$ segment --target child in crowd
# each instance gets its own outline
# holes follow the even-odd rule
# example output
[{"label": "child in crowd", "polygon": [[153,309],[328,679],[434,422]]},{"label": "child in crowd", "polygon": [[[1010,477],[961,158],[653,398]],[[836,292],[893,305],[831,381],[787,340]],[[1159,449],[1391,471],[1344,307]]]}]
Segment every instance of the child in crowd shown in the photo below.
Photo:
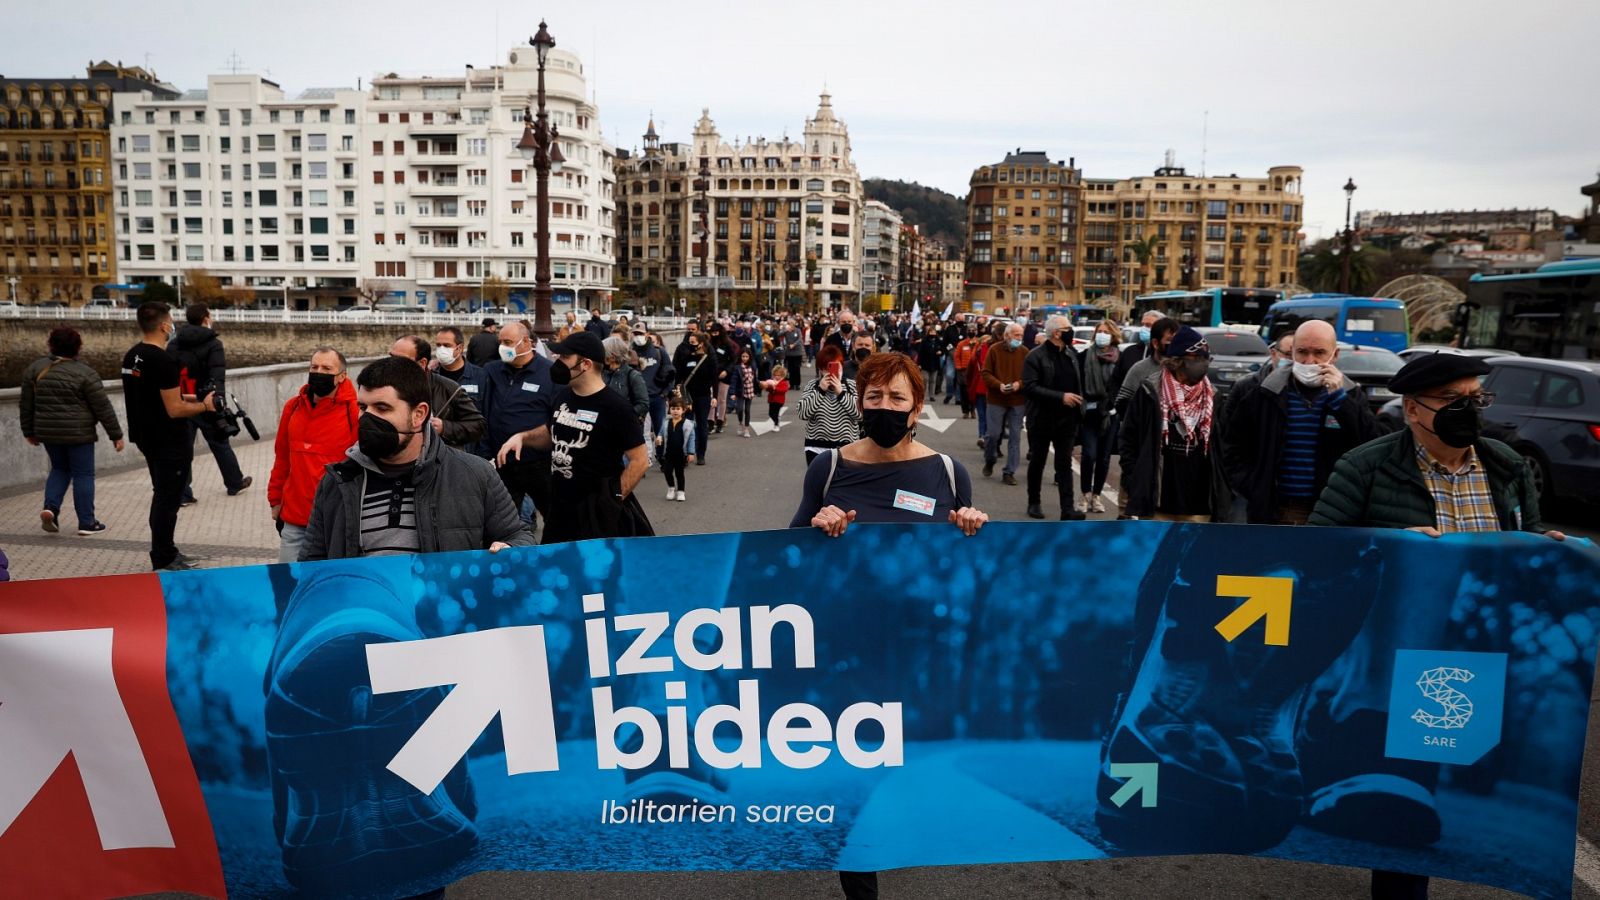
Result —
[{"label": "child in crowd", "polygon": [[736,417],[741,437],[749,438],[755,436],[750,426],[755,391],[756,369],[749,351],[744,349],[739,355],[737,363],[732,367],[729,394],[730,406]]},{"label": "child in crowd", "polygon": [[668,420],[662,424],[655,438],[657,453],[666,482],[666,500],[686,501],[685,486],[685,467],[694,462],[696,449],[694,423],[685,418],[685,401],[680,397],[674,396],[669,403]]},{"label": "child in crowd", "polygon": [[768,402],[769,416],[773,424],[773,432],[781,430],[780,415],[786,401],[786,394],[790,387],[790,383],[787,379],[787,368],[782,365],[775,365],[772,370],[772,377],[761,382],[761,387],[768,392]]}]

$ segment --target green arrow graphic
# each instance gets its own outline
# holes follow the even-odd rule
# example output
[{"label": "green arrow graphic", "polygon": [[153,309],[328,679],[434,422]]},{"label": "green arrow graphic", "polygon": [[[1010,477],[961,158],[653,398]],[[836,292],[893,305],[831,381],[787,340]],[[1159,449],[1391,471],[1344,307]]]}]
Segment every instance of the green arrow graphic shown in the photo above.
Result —
[{"label": "green arrow graphic", "polygon": [[1152,808],[1157,807],[1159,763],[1112,763],[1109,767],[1111,777],[1128,779],[1110,799],[1115,806],[1122,807],[1137,794],[1142,793],[1141,807]]},{"label": "green arrow graphic", "polygon": [[1227,641],[1232,642],[1257,621],[1266,619],[1264,644],[1276,646],[1288,646],[1294,579],[1281,577],[1256,577],[1223,575],[1217,577],[1217,597],[1246,597],[1245,601],[1214,627]]}]

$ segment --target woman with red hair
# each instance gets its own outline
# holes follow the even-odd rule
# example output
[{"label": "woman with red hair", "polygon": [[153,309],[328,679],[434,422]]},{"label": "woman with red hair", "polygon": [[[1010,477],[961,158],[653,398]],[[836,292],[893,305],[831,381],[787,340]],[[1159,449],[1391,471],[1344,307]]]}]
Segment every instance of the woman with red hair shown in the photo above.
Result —
[{"label": "woman with red hair", "polygon": [[817,377],[806,384],[800,402],[800,418],[805,424],[804,448],[808,467],[818,455],[844,446],[860,438],[861,414],[857,403],[856,381],[843,377],[844,352],[836,345],[830,343],[823,346],[817,353]]},{"label": "woman with red hair", "polygon": [[914,428],[924,405],[926,382],[913,359],[898,353],[875,353],[862,362],[857,378],[858,412],[864,437],[836,449],[826,450],[811,462],[805,478],[802,498],[789,527],[815,526],[834,538],[843,534],[850,522],[896,523],[951,522],[968,535],[975,534],[989,517],[970,505],[971,483],[963,464],[914,440]]}]

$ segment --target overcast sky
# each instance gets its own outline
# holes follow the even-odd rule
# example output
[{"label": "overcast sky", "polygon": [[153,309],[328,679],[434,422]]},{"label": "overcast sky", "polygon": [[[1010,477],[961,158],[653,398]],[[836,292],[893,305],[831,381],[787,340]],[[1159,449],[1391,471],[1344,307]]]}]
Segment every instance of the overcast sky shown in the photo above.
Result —
[{"label": "overcast sky", "polygon": [[459,73],[467,63],[485,67],[533,32],[542,13],[560,46],[579,52],[588,67],[606,136],[625,149],[636,145],[652,110],[664,140],[685,140],[705,105],[725,136],[798,134],[825,82],[849,131],[862,176],[915,180],[963,195],[972,170],[1018,147],[1076,159],[1088,178],[1148,174],[1172,147],[1181,166],[1214,174],[1264,175],[1270,165],[1297,164],[1306,168],[1307,230],[1313,240],[1342,227],[1345,178],[1358,183],[1355,208],[1400,211],[1446,208],[1549,207],[1568,215],[1582,211],[1579,185],[1594,181],[1600,164],[1600,116],[1594,115],[1594,85],[1600,82],[1600,3],[1593,0],[1452,1],[1350,0],[1335,4],[1260,0],[1149,0],[1136,4],[1018,0],[996,3],[878,0],[606,2],[538,4],[468,0],[208,2],[66,2],[19,4],[7,12],[2,70],[8,77],[81,74],[88,55],[152,65],[161,77],[183,88],[199,88],[237,52],[247,70],[266,71],[292,94],[307,86],[353,85],[380,72]]}]

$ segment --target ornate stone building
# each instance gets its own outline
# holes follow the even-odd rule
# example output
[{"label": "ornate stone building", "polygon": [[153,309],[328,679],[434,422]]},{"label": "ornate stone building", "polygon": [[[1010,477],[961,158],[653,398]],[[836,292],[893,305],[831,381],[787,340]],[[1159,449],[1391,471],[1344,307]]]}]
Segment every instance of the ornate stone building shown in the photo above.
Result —
[{"label": "ornate stone building", "polygon": [[[778,306],[806,303],[857,305],[860,296],[863,205],[861,180],[852,159],[847,126],[835,117],[830,94],[823,93],[816,114],[805,121],[800,138],[726,140],[705,110],[687,142],[662,142],[651,121],[639,151],[617,153],[619,278],[626,289],[641,290],[653,281],[675,289],[679,278],[713,274],[733,279],[734,302]],[[709,304],[709,292],[695,291],[692,296]]]}]

